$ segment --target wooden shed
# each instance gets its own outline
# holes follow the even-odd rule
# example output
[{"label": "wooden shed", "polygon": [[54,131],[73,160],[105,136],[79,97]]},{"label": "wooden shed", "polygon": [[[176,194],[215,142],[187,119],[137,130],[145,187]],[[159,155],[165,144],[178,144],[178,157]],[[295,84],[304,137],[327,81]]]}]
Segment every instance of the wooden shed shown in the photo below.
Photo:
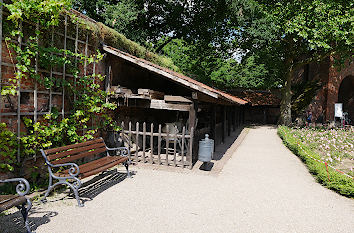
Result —
[{"label": "wooden shed", "polygon": [[186,76],[109,46],[104,45],[103,49],[106,53],[105,63],[106,69],[106,80],[105,84],[106,90],[114,93],[109,101],[117,103],[119,107],[114,113],[114,119],[123,126],[122,137],[125,144],[130,147],[132,154],[132,160],[136,162],[150,163],[186,167],[192,167],[197,158],[198,142],[207,132],[216,144],[224,143],[226,137],[243,122],[243,106],[248,102],[206,85]]}]

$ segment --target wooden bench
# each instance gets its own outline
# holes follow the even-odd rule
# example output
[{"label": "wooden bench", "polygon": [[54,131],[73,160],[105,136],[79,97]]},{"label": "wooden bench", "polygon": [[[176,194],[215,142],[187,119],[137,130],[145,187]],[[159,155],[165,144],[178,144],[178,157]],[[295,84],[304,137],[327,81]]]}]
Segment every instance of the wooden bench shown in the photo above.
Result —
[{"label": "wooden bench", "polygon": [[21,212],[22,215],[24,219],[25,226],[27,230],[27,232],[31,232],[27,218],[28,217],[28,213],[32,206],[32,205],[31,201],[27,198],[25,196],[30,190],[30,186],[27,180],[23,178],[14,178],[12,179],[0,180],[0,183],[17,182],[19,182],[16,187],[17,195],[0,195],[0,213],[13,207],[17,207]]},{"label": "wooden bench", "polygon": [[[124,164],[127,171],[127,177],[131,177],[128,167],[129,167],[130,161],[129,157],[130,153],[129,149],[125,147],[113,148],[108,148],[102,138],[97,139],[75,144],[46,150],[40,150],[48,166],[49,176],[49,185],[44,197],[42,198],[42,202],[46,202],[46,198],[54,187],[61,184],[68,185],[73,191],[79,206],[84,206],[80,201],[78,191],[81,185],[81,179],[97,174],[121,163]],[[108,151],[116,152],[111,156]],[[53,179],[59,180],[53,184]],[[72,163],[76,161],[79,163]]]}]

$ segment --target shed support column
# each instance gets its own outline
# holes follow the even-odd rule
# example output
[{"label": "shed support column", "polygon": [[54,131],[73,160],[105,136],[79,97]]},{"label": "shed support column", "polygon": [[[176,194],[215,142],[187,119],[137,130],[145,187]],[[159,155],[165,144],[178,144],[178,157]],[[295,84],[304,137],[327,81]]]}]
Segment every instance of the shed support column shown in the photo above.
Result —
[{"label": "shed support column", "polygon": [[232,121],[231,112],[231,108],[229,107],[227,107],[227,124],[228,122],[227,127],[227,135],[230,136],[231,134],[231,127]]},{"label": "shed support column", "polygon": [[222,106],[222,143],[226,142],[225,141],[226,135],[226,126],[227,128],[226,121],[226,107],[224,106]]},{"label": "shed support column", "polygon": [[236,130],[236,109],[235,105],[232,109],[232,113],[233,125],[233,132],[237,131]]},{"label": "shed support column", "polygon": [[188,130],[190,134],[192,128],[196,129],[196,122],[197,116],[196,118],[197,110],[197,101],[193,101],[193,103],[191,105],[189,112],[189,116],[188,123],[189,123]]},{"label": "shed support column", "polygon": [[213,104],[213,106],[211,106],[210,113],[211,113],[210,120],[210,131],[211,133],[210,138],[214,139],[215,141],[216,137],[216,108]]}]

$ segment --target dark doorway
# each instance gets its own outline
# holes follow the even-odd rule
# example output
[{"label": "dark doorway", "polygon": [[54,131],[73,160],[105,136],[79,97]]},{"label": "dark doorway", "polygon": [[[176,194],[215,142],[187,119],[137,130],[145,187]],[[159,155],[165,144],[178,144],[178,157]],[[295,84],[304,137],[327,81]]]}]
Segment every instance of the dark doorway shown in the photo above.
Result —
[{"label": "dark doorway", "polygon": [[338,101],[339,103],[343,103],[343,112],[347,112],[348,114],[349,119],[351,120],[351,124],[353,124],[354,120],[354,76],[346,76],[348,77],[344,78],[340,86],[338,96]]}]

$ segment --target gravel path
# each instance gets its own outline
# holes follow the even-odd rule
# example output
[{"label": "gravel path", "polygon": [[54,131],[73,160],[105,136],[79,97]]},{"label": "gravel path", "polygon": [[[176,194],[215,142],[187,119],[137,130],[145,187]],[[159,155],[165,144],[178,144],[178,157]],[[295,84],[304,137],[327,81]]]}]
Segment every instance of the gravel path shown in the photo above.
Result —
[{"label": "gravel path", "polygon": [[[86,195],[93,198],[87,201],[84,208],[77,207],[75,201],[63,195],[64,199],[59,201],[61,196],[57,195],[51,198],[49,203],[45,205],[36,205],[30,217],[30,221],[36,224],[33,229],[38,233],[91,232],[165,232],[308,232],[354,232],[354,200],[343,197],[327,189],[316,183],[300,160],[284,147],[276,134],[276,129],[264,126],[252,129],[227,163],[221,173],[217,176],[208,176],[197,174],[192,171],[188,173],[181,173],[148,169],[136,169],[136,175],[131,179],[126,179],[120,182],[120,178],[113,174],[105,178],[101,178],[101,186],[92,185],[85,188]],[[2,230],[10,229],[14,224],[12,215],[1,217]],[[118,183],[102,192],[99,188],[106,189],[105,184],[112,180]],[[11,221],[8,228],[3,228],[4,224]]]}]

